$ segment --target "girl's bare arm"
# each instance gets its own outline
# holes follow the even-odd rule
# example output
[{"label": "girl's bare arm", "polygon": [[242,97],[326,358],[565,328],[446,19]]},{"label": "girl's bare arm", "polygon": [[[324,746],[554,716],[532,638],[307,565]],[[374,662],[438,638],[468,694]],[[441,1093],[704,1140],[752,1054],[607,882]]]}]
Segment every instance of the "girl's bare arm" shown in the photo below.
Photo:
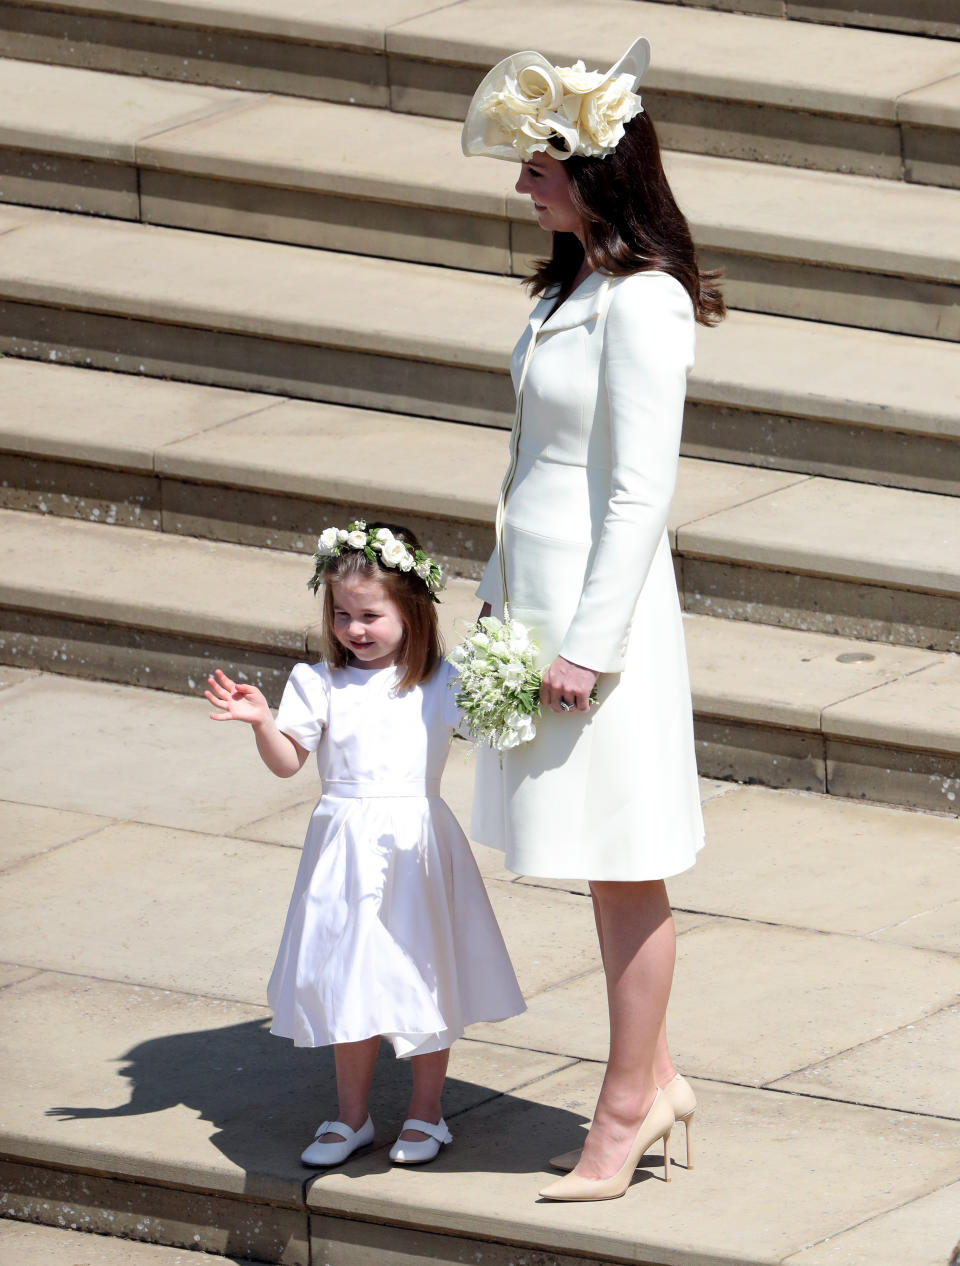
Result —
[{"label": "girl's bare arm", "polygon": [[266,700],[261,691],[248,683],[235,683],[218,667],[213,676],[208,677],[209,688],[204,692],[205,696],[217,709],[209,715],[215,721],[242,721],[252,726],[259,755],[266,765],[277,776],[287,778],[298,772],[310,754],[293,739],[278,729]]}]

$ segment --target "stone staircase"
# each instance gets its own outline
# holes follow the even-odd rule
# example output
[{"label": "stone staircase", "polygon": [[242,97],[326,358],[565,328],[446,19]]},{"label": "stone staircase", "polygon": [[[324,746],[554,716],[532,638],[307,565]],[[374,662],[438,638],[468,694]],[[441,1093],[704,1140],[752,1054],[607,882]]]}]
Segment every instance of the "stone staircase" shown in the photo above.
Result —
[{"label": "stone staircase", "polygon": [[[956,815],[960,790],[960,30],[950,0],[713,0],[710,4],[583,0],[367,0],[351,7],[329,0],[0,0],[0,605],[0,662],[26,669],[196,694],[213,662],[228,663],[276,697],[292,663],[316,653],[316,605],[304,584],[317,527],[363,508],[409,522],[454,574],[443,608],[447,637],[477,610],[471,585],[487,556],[512,411],[507,358],[529,306],[516,280],[544,244],[506,164],[460,161],[457,121],[485,68],[517,47],[606,66],[642,31],[655,52],[643,94],[667,147],[668,170],[707,263],[726,272],[730,319],[700,337],[670,530],[687,631],[702,774]],[[122,1233],[135,1235],[150,1182],[168,1184],[150,1235],[179,1245],[185,1224],[243,1226],[228,1243],[239,1253],[285,1262],[315,1261],[298,1228],[306,1187],[237,1191],[206,1180],[181,1208],[183,1177],[83,1162],[73,1188],[66,1153],[37,1153],[27,1216],[49,1222],[39,1207],[117,1210]],[[515,1260],[455,1198],[424,1237],[398,1205],[410,1261]],[[571,1237],[560,1218],[513,1235],[543,1262],[639,1261],[633,1239]],[[394,1261],[373,1232],[382,1215],[345,1187],[321,1250],[357,1263]],[[719,1257],[664,1248],[649,1261],[713,1263]],[[81,1220],[109,1232],[113,1213]],[[320,1183],[308,1200],[326,1215]]]},{"label": "stone staircase", "polygon": [[[410,521],[456,576],[475,579],[486,556],[512,406],[506,359],[528,305],[516,281],[543,243],[506,165],[460,161],[456,118],[486,64],[549,28],[552,57],[606,63],[642,28],[657,51],[646,97],[668,144],[668,169],[708,264],[725,269],[731,317],[699,340],[671,531],[687,624],[703,772],[952,812],[960,785],[960,306],[960,110],[960,48],[950,41],[627,0],[600,0],[586,22],[581,5],[472,1],[435,8],[405,0],[346,14],[341,7],[154,4],[86,3],[0,4],[0,198],[0,383],[3,389],[2,656],[8,663],[192,692],[215,658],[226,658],[275,695],[292,661],[315,650],[314,611],[300,585],[316,525],[365,505]],[[471,615],[470,586],[452,586],[447,614]]]}]

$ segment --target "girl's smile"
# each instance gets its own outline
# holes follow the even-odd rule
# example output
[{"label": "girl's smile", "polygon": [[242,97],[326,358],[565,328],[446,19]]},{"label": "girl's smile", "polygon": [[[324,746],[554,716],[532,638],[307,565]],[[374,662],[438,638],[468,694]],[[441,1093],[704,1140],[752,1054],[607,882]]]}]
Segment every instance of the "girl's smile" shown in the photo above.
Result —
[{"label": "girl's smile", "polygon": [[333,582],[334,634],[339,642],[349,651],[359,667],[370,669],[384,668],[393,665],[404,639],[405,632],[398,608],[379,580],[355,575]]}]

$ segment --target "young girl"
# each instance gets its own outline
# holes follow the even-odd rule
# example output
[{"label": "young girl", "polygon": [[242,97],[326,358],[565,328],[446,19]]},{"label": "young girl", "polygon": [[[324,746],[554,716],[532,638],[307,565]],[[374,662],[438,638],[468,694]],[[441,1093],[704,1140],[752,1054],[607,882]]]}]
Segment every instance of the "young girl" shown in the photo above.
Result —
[{"label": "young girl", "polygon": [[450,683],[455,671],[442,659],[435,607],[441,573],[406,529],[357,521],[345,529],[327,528],[319,539],[313,589],[323,584],[323,662],[293,668],[275,722],[262,692],[217,670],[204,696],[216,707],[211,719],[244,721],[252,726],[260,757],[276,776],[291,777],[315,750],[324,789],[310,822],[268,994],[275,1015],[271,1031],[301,1046],[334,1045],[339,1119],[322,1122],[301,1160],[311,1166],[333,1166],[375,1138],[367,1099],[380,1037],[391,1039],[398,1057],[410,1057],[414,1081],[407,1119],[389,1157],[398,1163],[423,1163],[453,1139],[442,1117],[441,1098],[451,1044],[471,1022],[500,1020],[524,1011],[522,996],[467,840],[439,793],[440,779],[458,716]]}]

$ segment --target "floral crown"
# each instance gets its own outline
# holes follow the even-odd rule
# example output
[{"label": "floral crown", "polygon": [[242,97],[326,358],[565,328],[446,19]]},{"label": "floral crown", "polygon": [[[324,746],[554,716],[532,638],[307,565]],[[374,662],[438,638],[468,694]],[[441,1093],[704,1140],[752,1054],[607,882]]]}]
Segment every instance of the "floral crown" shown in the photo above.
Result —
[{"label": "floral crown", "polygon": [[354,520],[345,530],[332,526],[324,529],[319,536],[314,557],[315,568],[314,574],[307,584],[316,594],[332,562],[346,550],[361,552],[372,562],[378,562],[387,568],[407,572],[413,571],[424,583],[433,601],[438,602],[437,593],[443,588],[444,580],[440,567],[422,551],[397,538],[390,529],[383,527],[368,530],[365,520]]},{"label": "floral crown", "polygon": [[648,41],[641,36],[608,72],[587,71],[582,60],[571,67],[554,66],[536,51],[517,52],[499,63],[484,77],[469,106],[462,132],[462,148],[467,157],[479,155],[526,162],[537,152],[545,152],[564,162],[575,154],[602,158],[611,154],[624,134],[624,125],[644,110],[635,89],[649,64],[650,48]]}]

